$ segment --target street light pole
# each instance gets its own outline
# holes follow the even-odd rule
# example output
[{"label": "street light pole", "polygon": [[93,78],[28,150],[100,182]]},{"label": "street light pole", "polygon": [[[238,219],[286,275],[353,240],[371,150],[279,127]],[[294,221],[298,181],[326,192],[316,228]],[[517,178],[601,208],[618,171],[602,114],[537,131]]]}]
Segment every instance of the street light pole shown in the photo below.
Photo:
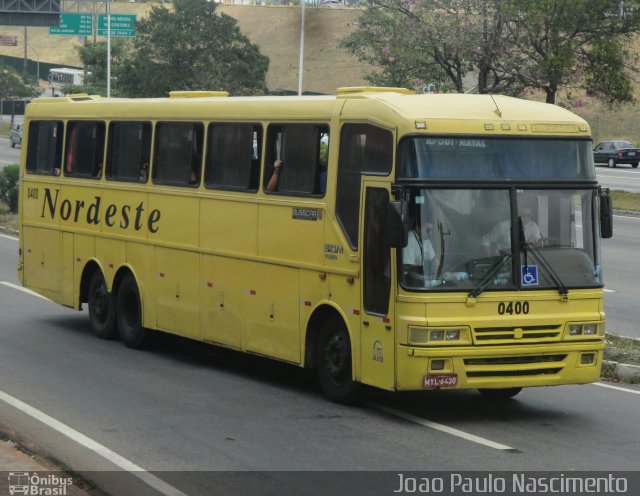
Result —
[{"label": "street light pole", "polygon": [[107,0],[106,4],[107,8],[107,71],[107,98],[110,98],[111,86],[111,31],[111,19],[110,0]]},{"label": "street light pole", "polygon": [[300,38],[299,61],[299,67],[298,90],[298,96],[302,95],[303,66],[304,50],[304,37],[305,15],[305,0],[299,0],[301,7],[301,25]]},{"label": "street light pole", "polygon": [[40,57],[39,52],[30,45],[28,45],[28,48],[32,50],[36,54],[37,58],[37,79],[39,85],[40,77],[40,69],[39,71]]}]

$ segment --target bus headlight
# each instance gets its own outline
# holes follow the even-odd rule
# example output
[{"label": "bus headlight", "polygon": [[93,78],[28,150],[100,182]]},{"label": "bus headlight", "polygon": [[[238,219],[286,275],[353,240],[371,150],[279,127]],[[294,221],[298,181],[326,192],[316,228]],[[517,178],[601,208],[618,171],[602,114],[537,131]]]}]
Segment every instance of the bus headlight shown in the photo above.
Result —
[{"label": "bus headlight", "polygon": [[409,342],[413,344],[432,345],[444,346],[451,345],[458,345],[471,344],[471,336],[469,328],[440,328],[432,329],[421,327],[409,326]]},{"label": "bus headlight", "polygon": [[569,328],[569,334],[570,336],[574,336],[581,335],[582,333],[582,326],[580,325],[570,325]]},{"label": "bus headlight", "polygon": [[586,335],[597,335],[598,333],[598,328],[597,324],[585,324],[583,327],[583,333]]},{"label": "bus headlight", "polygon": [[425,344],[428,340],[428,333],[427,329],[410,327],[409,339],[411,343],[420,343]]},{"label": "bus headlight", "polygon": [[456,330],[450,330],[446,331],[446,340],[448,341],[455,340],[459,340],[460,338],[460,330],[454,329]]},{"label": "bus headlight", "polygon": [[567,337],[576,337],[585,336],[592,337],[596,336],[601,335],[604,327],[603,324],[597,323],[586,323],[582,324],[568,324],[566,334]]}]

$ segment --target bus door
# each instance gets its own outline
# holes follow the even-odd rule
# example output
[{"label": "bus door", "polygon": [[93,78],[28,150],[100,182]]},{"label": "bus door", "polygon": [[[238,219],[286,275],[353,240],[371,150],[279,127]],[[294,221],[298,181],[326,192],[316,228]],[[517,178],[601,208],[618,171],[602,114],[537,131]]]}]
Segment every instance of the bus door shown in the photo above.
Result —
[{"label": "bus door", "polygon": [[385,235],[386,211],[391,197],[386,183],[371,181],[364,181],[362,203],[364,211],[362,231],[362,245],[361,323],[360,344],[361,382],[390,390],[394,388],[395,380],[394,370],[395,342],[393,295],[391,250],[388,246]]}]

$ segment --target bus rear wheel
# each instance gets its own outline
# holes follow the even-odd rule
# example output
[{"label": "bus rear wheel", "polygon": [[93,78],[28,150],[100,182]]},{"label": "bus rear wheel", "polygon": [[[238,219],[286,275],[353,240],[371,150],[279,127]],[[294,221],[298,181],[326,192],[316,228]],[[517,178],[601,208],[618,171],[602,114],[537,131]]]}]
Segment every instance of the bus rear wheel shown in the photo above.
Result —
[{"label": "bus rear wheel", "polygon": [[495,400],[504,400],[509,399],[517,395],[524,388],[520,387],[514,387],[516,388],[494,389],[479,389],[480,393],[487,398]]},{"label": "bus rear wheel", "polygon": [[88,298],[89,315],[92,331],[95,336],[104,339],[114,339],[117,335],[117,331],[115,319],[115,300],[113,294],[109,292],[103,275],[100,270],[95,270],[91,276],[88,293]]},{"label": "bus rear wheel", "polygon": [[348,333],[343,323],[334,318],[328,318],[322,327],[316,349],[316,360],[318,375],[321,387],[326,397],[335,402],[345,404],[353,404],[359,400],[360,385],[353,380],[351,344]]},{"label": "bus rear wheel", "polygon": [[142,310],[139,291],[134,277],[129,273],[124,276],[119,286],[116,298],[116,305],[117,325],[121,340],[128,348],[141,349],[151,345],[153,331],[149,329],[144,328],[142,324]]}]

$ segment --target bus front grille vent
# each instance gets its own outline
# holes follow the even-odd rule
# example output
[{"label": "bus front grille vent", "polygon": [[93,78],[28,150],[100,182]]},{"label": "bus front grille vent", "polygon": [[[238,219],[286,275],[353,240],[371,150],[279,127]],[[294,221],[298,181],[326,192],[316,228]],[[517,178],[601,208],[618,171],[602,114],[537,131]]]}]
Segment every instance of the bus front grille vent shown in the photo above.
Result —
[{"label": "bus front grille vent", "polygon": [[559,373],[564,367],[564,361],[568,355],[565,354],[557,354],[553,355],[537,355],[515,356],[488,358],[469,358],[464,360],[466,371],[467,378],[482,377],[502,377],[525,376],[551,375]]},{"label": "bus front grille vent", "polygon": [[536,342],[555,341],[560,340],[562,332],[562,325],[541,325],[537,326],[507,327],[498,327],[474,328],[474,336],[476,344],[516,344]]}]

